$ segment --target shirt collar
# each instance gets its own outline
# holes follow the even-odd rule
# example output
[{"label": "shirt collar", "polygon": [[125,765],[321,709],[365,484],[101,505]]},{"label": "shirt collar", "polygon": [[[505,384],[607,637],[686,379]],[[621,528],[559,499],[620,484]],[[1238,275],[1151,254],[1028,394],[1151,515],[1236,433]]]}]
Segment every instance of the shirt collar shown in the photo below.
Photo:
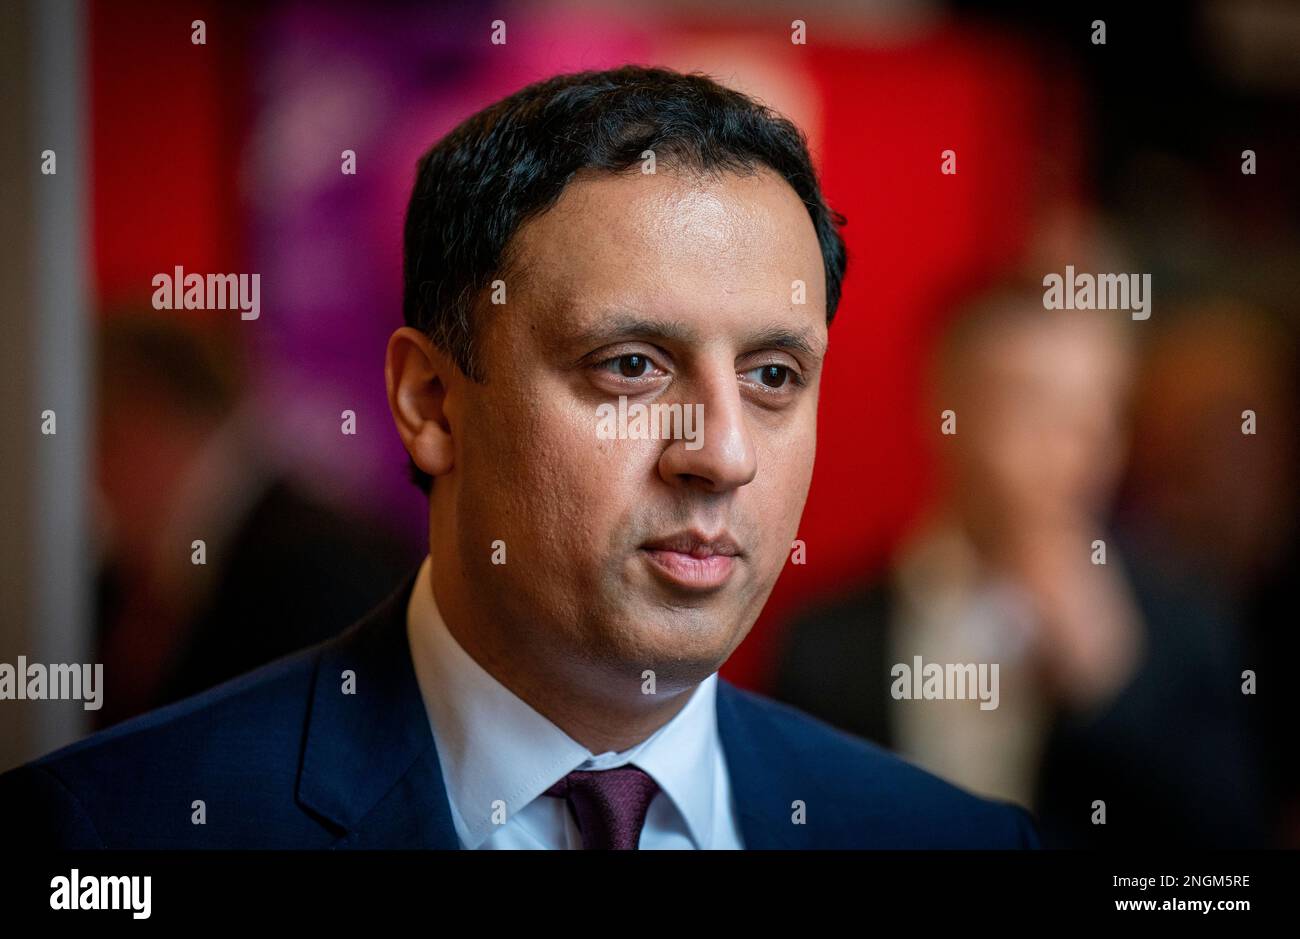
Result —
[{"label": "shirt collar", "polygon": [[717,672],[700,682],[685,705],[673,718],[644,741],[624,751],[596,755],[497,681],[460,646],[440,615],[432,587],[430,557],[425,556],[407,607],[407,631],[415,672],[435,740],[456,832],[467,849],[477,848],[495,829],[493,803],[504,803],[506,818],[511,818],[573,769],[607,769],[633,762],[652,777],[680,813],[697,848],[710,846],[713,836],[715,773],[720,766],[716,711]]}]

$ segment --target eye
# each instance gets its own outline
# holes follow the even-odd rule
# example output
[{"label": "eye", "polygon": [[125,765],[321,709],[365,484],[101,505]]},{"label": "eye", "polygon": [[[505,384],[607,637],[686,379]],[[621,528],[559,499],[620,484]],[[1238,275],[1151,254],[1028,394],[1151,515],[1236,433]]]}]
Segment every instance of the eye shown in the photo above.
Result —
[{"label": "eye", "polygon": [[599,363],[599,368],[616,374],[623,378],[632,379],[647,377],[655,366],[648,356],[636,352],[610,358]]},{"label": "eye", "polygon": [[777,389],[786,385],[794,376],[791,368],[782,364],[771,363],[750,370],[742,374],[754,376],[754,380],[769,388]]},{"label": "eye", "polygon": [[649,361],[646,357],[636,354],[631,354],[618,357],[617,361],[621,375],[631,378],[641,377],[646,371],[649,365]]}]

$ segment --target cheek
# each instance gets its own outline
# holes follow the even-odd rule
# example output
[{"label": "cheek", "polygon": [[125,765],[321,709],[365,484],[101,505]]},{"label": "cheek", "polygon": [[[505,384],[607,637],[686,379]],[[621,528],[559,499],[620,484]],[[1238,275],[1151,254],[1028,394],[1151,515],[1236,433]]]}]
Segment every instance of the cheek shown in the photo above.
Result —
[{"label": "cheek", "polygon": [[757,477],[746,489],[751,491],[755,512],[752,520],[756,528],[756,534],[761,540],[765,560],[779,567],[784,564],[792,541],[796,536],[814,469],[816,441],[815,424],[805,424],[779,436],[759,448],[759,465]]},{"label": "cheek", "polygon": [[[505,538],[512,562],[516,558],[538,577],[557,582],[587,579],[584,570],[611,562],[612,551],[633,534],[633,515],[639,489],[643,492],[647,461],[654,459],[639,441],[600,440],[596,436],[596,417],[575,403],[563,403],[560,395],[539,394],[526,401],[487,401],[466,420],[472,429],[466,440],[461,508],[462,530],[475,529],[477,541]],[[501,534],[486,532],[488,524]]]}]

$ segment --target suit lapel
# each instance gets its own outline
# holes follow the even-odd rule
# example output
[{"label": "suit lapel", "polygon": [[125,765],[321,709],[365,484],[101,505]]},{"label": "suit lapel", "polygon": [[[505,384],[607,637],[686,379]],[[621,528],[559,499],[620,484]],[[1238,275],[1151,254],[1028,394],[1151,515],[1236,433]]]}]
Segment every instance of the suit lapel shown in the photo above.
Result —
[{"label": "suit lapel", "polygon": [[763,740],[775,739],[764,733],[759,725],[762,718],[745,699],[742,692],[720,676],[717,691],[717,716],[719,733],[745,849],[794,849],[791,802],[796,798],[808,798],[809,793],[795,793],[787,762],[777,754],[763,752]]},{"label": "suit lapel", "polygon": [[[300,803],[342,830],[334,848],[459,849],[434,740],[411,661],[406,631],[406,608],[418,568],[378,608],[323,647],[317,666],[297,792]],[[790,802],[800,797],[785,760],[764,750],[763,718],[735,686],[720,677],[717,698],[718,727],[745,849],[795,849]],[[355,676],[355,694],[343,694],[345,671]]]},{"label": "suit lapel", "polygon": [[[406,606],[415,581],[415,571],[380,606],[322,648],[316,671],[297,792],[300,803],[344,830],[334,847],[459,849],[437,752],[411,661],[406,630]],[[354,676],[355,694],[345,694],[343,690],[348,671]]]}]

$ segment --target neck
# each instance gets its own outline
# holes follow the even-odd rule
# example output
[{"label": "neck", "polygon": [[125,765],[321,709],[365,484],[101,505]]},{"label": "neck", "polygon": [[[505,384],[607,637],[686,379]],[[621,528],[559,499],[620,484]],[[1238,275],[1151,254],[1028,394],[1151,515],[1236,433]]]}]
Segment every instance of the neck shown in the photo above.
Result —
[{"label": "neck", "polygon": [[526,641],[527,632],[503,627],[504,617],[483,616],[457,584],[447,582],[447,571],[458,568],[434,561],[432,575],[435,600],[448,631],[465,652],[494,679],[592,753],[621,752],[643,742],[671,720],[688,703],[699,684],[667,689],[661,681],[653,694],[643,693],[639,670],[619,669],[614,674],[608,666],[582,660],[579,656],[563,654],[564,649]]}]

